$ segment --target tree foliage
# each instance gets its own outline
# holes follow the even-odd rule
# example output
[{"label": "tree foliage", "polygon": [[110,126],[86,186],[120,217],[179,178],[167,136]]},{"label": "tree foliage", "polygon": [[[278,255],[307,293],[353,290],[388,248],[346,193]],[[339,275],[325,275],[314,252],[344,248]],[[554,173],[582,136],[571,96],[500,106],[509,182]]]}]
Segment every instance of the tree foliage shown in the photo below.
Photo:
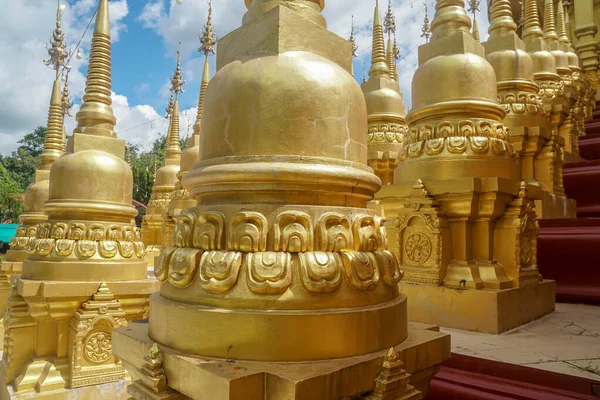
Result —
[{"label": "tree foliage", "polygon": [[0,163],[0,223],[17,223],[18,218],[23,211],[22,191],[18,184],[11,178],[9,173],[5,167]]},{"label": "tree foliage", "polygon": [[[30,184],[34,182],[35,172],[39,165],[41,152],[42,152],[47,128],[40,126],[32,132],[25,135],[19,142],[19,147],[8,156],[0,156],[0,217],[2,222],[17,221],[18,217],[23,210],[22,195]],[[143,151],[137,146],[128,144],[126,150],[126,157],[131,165],[134,179],[134,199],[143,204],[148,204],[153,186],[153,177],[155,170],[161,167],[164,159],[166,136],[162,135],[153,143],[151,150]],[[182,150],[186,141],[181,139]]]}]

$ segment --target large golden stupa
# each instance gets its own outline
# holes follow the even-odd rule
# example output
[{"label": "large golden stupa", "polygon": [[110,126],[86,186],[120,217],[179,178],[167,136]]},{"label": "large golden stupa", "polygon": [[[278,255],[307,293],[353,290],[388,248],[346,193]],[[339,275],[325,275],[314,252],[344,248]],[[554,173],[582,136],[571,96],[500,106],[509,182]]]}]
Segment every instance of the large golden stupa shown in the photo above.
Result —
[{"label": "large golden stupa", "polygon": [[[407,372],[422,372],[414,385],[424,392],[436,365],[447,356],[447,336],[407,325],[406,297],[399,293],[397,283],[402,277],[395,256],[386,249],[385,220],[366,206],[382,183],[367,165],[367,110],[362,90],[351,75],[352,44],[327,30],[322,0],[248,0],[242,26],[218,41],[217,72],[208,86],[203,104],[199,162],[183,177],[183,185],[197,204],[176,217],[173,247],[164,250],[154,270],[162,288],[151,297],[149,324],[136,324],[115,334],[114,350],[138,380],[131,391],[135,399],[154,398],[177,391],[192,398],[208,397],[237,399],[244,392],[267,398],[345,398],[374,390],[373,398],[392,389],[410,399],[421,396],[409,383]],[[422,352],[418,362],[406,355],[418,350]],[[375,389],[375,379],[381,371],[382,386]],[[180,379],[181,368],[186,368],[187,379]]]}]

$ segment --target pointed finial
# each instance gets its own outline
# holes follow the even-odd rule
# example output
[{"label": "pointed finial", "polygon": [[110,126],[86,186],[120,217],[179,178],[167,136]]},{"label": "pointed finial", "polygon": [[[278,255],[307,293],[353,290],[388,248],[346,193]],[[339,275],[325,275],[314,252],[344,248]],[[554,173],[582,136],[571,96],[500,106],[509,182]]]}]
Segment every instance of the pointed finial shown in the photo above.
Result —
[{"label": "pointed finial", "polygon": [[378,0],[376,0],[376,5],[374,15],[372,45],[372,58],[371,67],[369,71],[369,76],[372,77],[384,75],[389,77],[390,71],[387,63],[386,56],[383,27],[382,23]]},{"label": "pointed finial", "polygon": [[99,0],[99,3],[91,45],[85,92],[82,104],[76,118],[78,125],[74,132],[109,137],[116,137],[114,130],[116,120],[111,106],[112,102],[111,95],[111,45],[108,0]]},{"label": "pointed finial", "polygon": [[207,21],[204,27],[204,30],[202,36],[198,36],[201,42],[201,45],[198,49],[198,51],[205,54],[205,58],[198,102],[196,120],[193,127],[194,135],[200,135],[201,120],[205,95],[210,79],[210,68],[208,58],[211,53],[215,55],[214,46],[216,43],[216,38],[214,34],[214,29],[212,19],[212,2],[209,2]]},{"label": "pointed finial", "polygon": [[40,170],[50,170],[52,164],[64,153],[65,145],[64,147],[63,106],[60,87],[60,79],[55,79],[50,102],[45,140],[43,149],[40,155]]},{"label": "pointed finial", "polygon": [[165,112],[166,112],[165,117],[167,119],[169,119],[171,116],[173,112],[174,105],[174,101],[175,101],[173,93],[171,92],[170,98],[166,109]]},{"label": "pointed finial", "polygon": [[367,64],[363,63],[363,72],[362,83],[366,83],[367,79],[367,70],[366,65]]},{"label": "pointed finial", "polygon": [[353,56],[355,58],[359,56],[357,54],[358,46],[356,43],[355,33],[354,18],[352,14],[351,31],[351,32],[349,40],[351,42],[352,46],[352,58]]},{"label": "pointed finial", "polygon": [[181,58],[180,53],[181,41],[178,45],[177,56],[177,63],[174,75],[171,79],[171,92],[174,93],[176,100],[179,93],[184,93],[183,87],[184,81],[182,76],[181,65]]},{"label": "pointed finial", "polygon": [[552,42],[558,40],[558,36],[556,32],[555,16],[554,11],[553,0],[545,0],[543,34],[544,39]]},{"label": "pointed finial", "polygon": [[198,36],[199,40],[200,38],[201,45],[198,49],[199,52],[203,52],[207,57],[210,53],[215,54],[214,47],[216,43],[216,38],[214,32],[212,17],[212,1],[209,1],[208,6],[208,13],[207,22],[204,27],[203,34]]},{"label": "pointed finial", "polygon": [[73,105],[70,96],[68,84],[69,78],[69,72],[67,71],[64,76],[64,85],[62,93],[62,98],[61,98],[63,110],[63,116],[67,116],[71,117],[72,116],[71,111],[70,111]]},{"label": "pointed finial", "polygon": [[517,26],[513,19],[512,10],[510,0],[495,0],[492,2],[491,15],[491,23],[488,31],[491,37],[498,37],[512,32],[516,32]]},{"label": "pointed finial", "polygon": [[423,37],[426,39],[426,43],[430,43],[429,42],[431,34],[431,26],[430,21],[428,15],[428,6],[427,1],[423,1],[424,7],[425,7],[424,14],[424,18],[423,25],[421,30],[422,32],[421,37]]},{"label": "pointed finial", "polygon": [[174,75],[171,79],[172,86],[171,91],[174,96],[174,102],[172,97],[171,98],[167,109],[167,113],[170,117],[170,123],[167,135],[165,153],[165,160],[180,157],[181,152],[179,122],[179,115],[178,94],[184,91],[183,88],[184,81],[182,77],[180,51],[180,42],[177,52],[177,64]]},{"label": "pointed finial", "polygon": [[522,34],[525,24],[525,0],[520,0],[520,9],[521,7],[520,17],[518,23],[518,28],[521,33]]},{"label": "pointed finial", "polygon": [[525,4],[525,16],[524,29],[522,34],[522,38],[525,39],[530,37],[533,38],[543,38],[543,31],[542,31],[539,17],[538,10],[537,0],[524,0]]},{"label": "pointed finial", "polygon": [[58,79],[61,67],[67,69],[71,68],[67,63],[69,53],[66,49],[65,42],[65,35],[62,31],[61,24],[61,13],[63,6],[60,5],[60,0],[57,0],[56,27],[52,34],[52,38],[49,42],[49,48],[47,45],[47,51],[49,56],[49,60],[44,60],[45,65],[56,71],[56,77]]},{"label": "pointed finial", "polygon": [[571,0],[564,0],[563,2],[564,12],[565,24],[567,35],[567,37],[569,41],[569,45],[572,45],[573,43],[572,30],[571,32],[569,13],[569,9],[571,5]]},{"label": "pointed finial", "polygon": [[389,0],[388,5],[388,9],[385,16],[384,23],[384,32],[388,34],[388,39],[391,39],[392,35],[395,35],[396,31],[396,25],[395,16],[392,7],[392,2],[393,1]]},{"label": "pointed finial", "polygon": [[561,44],[568,46],[570,45],[570,41],[567,33],[565,16],[565,12],[562,0],[558,0],[557,9],[557,22],[558,24],[557,29],[558,39]]},{"label": "pointed finial", "polygon": [[156,181],[157,164],[157,160],[155,157],[154,160],[154,167],[153,172],[152,179],[153,185]]},{"label": "pointed finial", "polygon": [[472,13],[473,17],[472,16],[473,22],[473,30],[472,32],[474,39],[480,42],[480,35],[477,20],[477,15],[476,15],[480,10],[480,0],[469,0],[469,9],[468,11]]}]

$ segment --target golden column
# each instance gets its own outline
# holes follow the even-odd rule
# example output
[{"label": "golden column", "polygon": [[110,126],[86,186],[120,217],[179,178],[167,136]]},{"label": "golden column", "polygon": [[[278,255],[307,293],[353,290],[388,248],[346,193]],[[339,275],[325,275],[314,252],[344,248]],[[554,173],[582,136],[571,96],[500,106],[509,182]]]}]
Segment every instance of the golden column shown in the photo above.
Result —
[{"label": "golden column", "polygon": [[[552,127],[545,111],[534,76],[534,62],[532,57],[527,53],[525,44],[517,34],[517,25],[513,20],[510,0],[492,0],[491,23],[489,30],[490,38],[484,45],[487,59],[493,66],[497,77],[498,98],[506,113],[503,122],[510,132],[509,141],[513,146],[518,156],[521,167],[521,179],[528,183],[540,188],[536,194],[529,193],[537,198],[549,200],[550,196],[543,183],[538,180],[540,173],[537,169],[536,159],[543,148],[552,138]],[[550,207],[551,203],[540,203],[542,209],[537,210],[539,214],[543,214],[543,207]]]},{"label": "golden column", "polygon": [[[432,367],[448,356],[447,339],[437,332],[421,331],[407,344],[406,298],[397,291],[401,275],[395,257],[387,250],[383,219],[366,206],[382,183],[367,164],[367,110],[361,89],[351,75],[352,43],[328,31],[322,13],[324,0],[248,0],[242,26],[218,41],[217,70],[208,87],[203,107],[199,162],[183,177],[183,184],[197,204],[176,218],[175,246],[164,250],[154,272],[162,284],[160,292],[151,296],[150,321],[130,330],[120,330],[115,338],[115,353],[126,362],[134,378],[142,375],[131,391],[137,400],[145,397],[136,392],[152,393],[151,377],[162,373],[142,366],[159,365],[156,355],[140,359],[151,347],[148,337],[158,344],[165,360],[161,367],[170,388],[192,398],[231,399],[251,398],[344,399],[372,390],[389,348],[396,347],[410,374],[425,367],[423,389],[427,388]],[[411,389],[407,399],[420,398],[404,378],[394,390]],[[428,357],[405,361],[410,346]],[[392,353],[388,365],[398,367]],[[384,55],[380,66],[389,72]],[[404,376],[396,370],[391,377]]]},{"label": "golden column", "polygon": [[177,185],[182,153],[181,149],[179,127],[179,109],[178,96],[183,90],[184,81],[182,77],[180,54],[180,50],[177,50],[177,65],[171,81],[171,98],[166,112],[169,119],[169,124],[165,147],[165,156],[161,168],[155,171],[153,187],[151,196],[146,213],[143,219],[141,228],[142,240],[147,249],[145,258],[149,266],[154,266],[155,258],[160,255],[164,234],[163,227],[171,200],[171,196]]},{"label": "golden column", "polygon": [[40,158],[40,164],[35,173],[35,181],[27,188],[24,198],[24,213],[20,216],[19,221],[22,225],[17,228],[16,235],[10,241],[6,260],[0,263],[0,317],[5,313],[11,276],[20,274],[22,269],[22,263],[26,258],[30,243],[36,235],[36,225],[48,219],[42,208],[48,198],[49,186],[49,171],[55,160],[59,158],[64,152],[63,123],[63,110],[60,85],[60,74],[62,69],[70,69],[66,62],[69,55],[65,45],[65,35],[62,30],[61,23],[61,6],[58,2],[56,18],[56,27],[52,35],[48,49],[49,59],[44,61],[45,65],[55,70],[55,78],[51,95],[44,145]]},{"label": "golden column", "polygon": [[394,175],[394,170],[398,164],[398,157],[407,129],[405,120],[406,109],[397,79],[396,68],[396,62],[392,37],[395,33],[395,22],[390,4],[385,20],[385,30],[388,34],[388,50],[386,55],[384,37],[384,28],[379,7],[377,0],[374,17],[373,28],[372,62],[369,72],[369,80],[361,85],[367,105],[368,121],[368,165],[373,168],[375,172],[385,185],[392,184]]},{"label": "golden column", "polygon": [[537,224],[531,196],[539,188],[521,180],[521,170],[506,128],[502,122],[506,114],[503,108],[497,101],[496,75],[493,66],[486,60],[484,47],[474,39],[470,31],[471,21],[465,10],[463,0],[438,0],[432,27],[432,40],[419,48],[419,64],[413,82],[413,108],[407,116],[409,130],[392,185],[384,186],[377,196],[396,233],[396,242],[389,245],[398,257],[406,279],[400,290],[409,296],[409,319],[463,329],[498,333],[534,319],[554,309],[554,282],[545,281],[541,284],[536,262]]},{"label": "golden column", "polygon": [[[543,193],[544,199],[536,201],[536,209],[539,218],[547,219],[554,218],[576,218],[576,201],[567,198],[564,192],[562,173],[564,161],[564,139],[558,135],[558,128],[571,108],[569,97],[570,89],[565,90],[565,79],[569,79],[571,72],[566,54],[558,52],[552,53],[544,37],[551,41],[554,36],[552,26],[553,13],[551,13],[552,7],[547,7],[549,23],[544,32],[541,27],[536,0],[524,0],[525,15],[522,38],[525,43],[527,51],[534,60],[534,80],[538,85],[540,94],[547,114],[550,119],[552,130],[552,136],[544,145],[536,158],[537,179],[542,182],[547,192]],[[560,70],[563,78],[558,74],[557,62],[560,58],[562,65]]]},{"label": "golden column", "polygon": [[198,49],[199,53],[204,53],[205,58],[198,102],[197,111],[197,117],[193,129],[193,135],[188,138],[186,142],[186,147],[181,156],[180,168],[177,174],[177,180],[174,191],[172,192],[168,210],[165,216],[163,228],[163,249],[174,246],[173,234],[176,216],[186,209],[196,205],[196,201],[190,198],[189,193],[182,185],[182,179],[192,168],[199,160],[200,151],[199,144],[200,146],[201,123],[203,106],[205,95],[210,79],[209,54],[215,54],[214,47],[216,43],[212,18],[212,2],[209,3],[207,22],[204,27],[203,34],[199,37],[201,45]]},{"label": "golden column", "polygon": [[[103,388],[102,384],[122,380],[127,376],[120,361],[112,355],[112,328],[126,326],[129,320],[142,318],[147,312],[149,295],[157,289],[157,281],[146,279],[146,265],[139,231],[131,222],[137,212],[131,203],[133,181],[130,167],[124,160],[125,142],[116,138],[114,128],[116,121],[111,106],[111,53],[108,0],[100,0],[93,36],[83,103],[76,117],[78,125],[68,143],[67,154],[57,159],[62,149],[62,124],[56,123],[49,132],[55,132],[54,149],[42,157],[42,166],[54,161],[49,176],[49,196],[43,208],[49,220],[38,225],[36,236],[30,244],[21,277],[12,296],[7,315],[2,375],[4,397],[9,386],[13,396],[30,396],[57,389],[59,396],[70,396],[68,389],[80,388],[77,395],[88,398],[100,397],[105,390],[112,390],[118,398],[120,383]],[[58,122],[63,117],[60,90],[56,89],[53,95]]]}]

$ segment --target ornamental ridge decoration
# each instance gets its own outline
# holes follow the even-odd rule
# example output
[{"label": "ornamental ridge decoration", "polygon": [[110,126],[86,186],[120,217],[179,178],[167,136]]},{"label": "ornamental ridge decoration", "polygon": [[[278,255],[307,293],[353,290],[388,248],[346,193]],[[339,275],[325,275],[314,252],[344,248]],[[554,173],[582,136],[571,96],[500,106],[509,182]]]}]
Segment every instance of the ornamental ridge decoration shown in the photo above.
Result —
[{"label": "ornamental ridge decoration", "polygon": [[369,129],[367,138],[369,143],[396,143],[401,144],[404,142],[404,138],[408,131],[408,127],[406,124],[382,123],[373,123],[369,125]]},{"label": "ornamental ridge decoration", "polygon": [[185,214],[177,216],[174,237],[175,246],[165,249],[155,267],[156,278],[163,283],[168,282],[176,288],[185,288],[193,284],[210,293],[225,293],[236,285],[243,269],[248,288],[254,293],[272,295],[284,293],[290,286],[296,274],[306,290],[313,293],[329,293],[338,289],[345,277],[354,289],[364,291],[374,289],[381,280],[393,287],[403,278],[396,258],[387,248],[384,225],[386,218],[364,214],[355,215],[352,220],[346,215],[334,212],[327,212],[319,216],[315,222],[307,213],[299,211],[285,211],[276,216],[271,224],[262,213],[246,211],[241,212],[229,219],[219,212],[194,212],[193,208]]}]

